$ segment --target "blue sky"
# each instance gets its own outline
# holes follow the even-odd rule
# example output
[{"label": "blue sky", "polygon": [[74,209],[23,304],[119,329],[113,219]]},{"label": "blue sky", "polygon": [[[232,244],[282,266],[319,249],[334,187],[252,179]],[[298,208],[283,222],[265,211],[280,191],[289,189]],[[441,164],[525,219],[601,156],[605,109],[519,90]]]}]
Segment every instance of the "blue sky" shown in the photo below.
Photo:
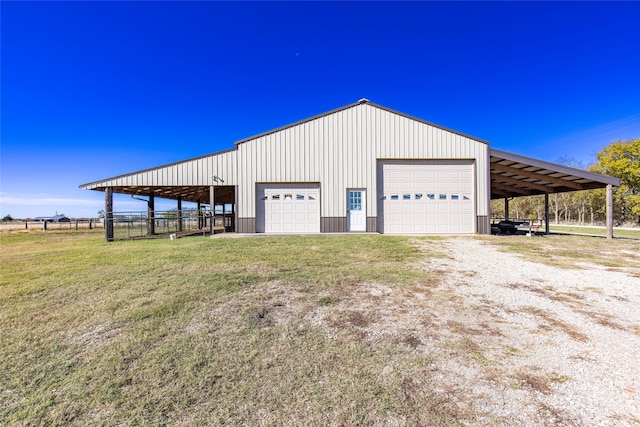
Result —
[{"label": "blue sky", "polygon": [[[78,189],[79,184],[231,148],[235,141],[366,98],[381,105],[490,141],[492,147],[550,161],[568,157],[586,166],[595,161],[595,153],[613,140],[640,136],[640,2],[447,2],[366,2],[340,3],[283,2],[1,2],[1,95],[0,216],[31,217],[61,213],[76,217],[93,216],[104,206],[104,193]],[[143,210],[147,205],[123,196],[116,199],[116,210]]]}]

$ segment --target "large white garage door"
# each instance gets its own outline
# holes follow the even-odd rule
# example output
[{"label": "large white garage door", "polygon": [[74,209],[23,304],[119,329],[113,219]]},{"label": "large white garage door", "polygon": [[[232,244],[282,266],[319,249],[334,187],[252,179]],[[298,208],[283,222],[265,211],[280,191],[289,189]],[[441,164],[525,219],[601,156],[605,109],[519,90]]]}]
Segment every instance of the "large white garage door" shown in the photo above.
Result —
[{"label": "large white garage door", "polygon": [[262,184],[257,186],[257,215],[256,228],[258,233],[320,233],[320,217],[319,188],[318,184]]},{"label": "large white garage door", "polygon": [[474,233],[474,170],[472,161],[390,161],[379,163],[378,168],[379,177],[378,212],[382,219],[383,233],[420,234]]}]

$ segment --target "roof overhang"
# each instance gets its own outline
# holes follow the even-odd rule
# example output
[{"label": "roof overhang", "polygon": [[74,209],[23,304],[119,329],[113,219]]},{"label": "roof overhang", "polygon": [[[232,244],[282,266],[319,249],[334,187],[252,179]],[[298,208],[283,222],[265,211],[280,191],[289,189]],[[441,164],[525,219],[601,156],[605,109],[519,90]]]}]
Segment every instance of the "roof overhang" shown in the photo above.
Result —
[{"label": "roof overhang", "polygon": [[[199,202],[207,204],[210,202],[210,186],[112,186],[114,193],[121,194],[127,194],[141,196],[153,196],[157,198],[176,200],[180,200],[188,202]],[[229,203],[234,203],[235,197],[235,186],[214,186],[215,192],[216,204]],[[104,191],[107,186],[93,186],[91,190]]]},{"label": "roof overhang", "polygon": [[567,192],[603,188],[610,184],[614,186],[620,186],[620,180],[616,178],[527,157],[499,150],[490,149],[490,164],[491,198],[493,199]]}]

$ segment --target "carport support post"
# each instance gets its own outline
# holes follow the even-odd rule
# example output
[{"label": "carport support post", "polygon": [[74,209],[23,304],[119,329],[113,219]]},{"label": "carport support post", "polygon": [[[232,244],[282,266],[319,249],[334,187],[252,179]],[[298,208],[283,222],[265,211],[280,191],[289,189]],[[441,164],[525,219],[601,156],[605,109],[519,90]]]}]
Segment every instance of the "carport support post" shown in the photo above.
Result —
[{"label": "carport support post", "polygon": [[212,184],[210,187],[210,212],[211,216],[210,223],[210,234],[213,235],[214,233],[215,211],[215,188]]},{"label": "carport support post", "polygon": [[509,220],[509,200],[510,199],[506,198],[504,200],[504,218],[505,220]]},{"label": "carport support post", "polygon": [[104,224],[106,242],[107,240],[109,242],[114,240],[113,214],[113,188],[108,186],[105,190],[105,201]]},{"label": "carport support post", "polygon": [[613,195],[612,184],[607,184],[606,191],[606,213],[607,235],[607,239],[613,239]]},{"label": "carport support post", "polygon": [[149,195],[148,206],[148,217],[147,236],[153,236],[155,233],[155,220],[154,213],[155,215],[154,208],[154,194],[152,191]]},{"label": "carport support post", "polygon": [[222,207],[222,225],[224,228],[226,233],[226,218],[225,205],[223,202]]},{"label": "carport support post", "polygon": [[550,231],[549,220],[549,194],[545,192],[544,202],[545,200],[545,208],[544,212],[545,216],[545,234],[549,236]]},{"label": "carport support post", "polygon": [[182,233],[183,229],[182,218],[182,201],[180,196],[177,200],[177,220],[178,222],[177,227],[177,231]]}]

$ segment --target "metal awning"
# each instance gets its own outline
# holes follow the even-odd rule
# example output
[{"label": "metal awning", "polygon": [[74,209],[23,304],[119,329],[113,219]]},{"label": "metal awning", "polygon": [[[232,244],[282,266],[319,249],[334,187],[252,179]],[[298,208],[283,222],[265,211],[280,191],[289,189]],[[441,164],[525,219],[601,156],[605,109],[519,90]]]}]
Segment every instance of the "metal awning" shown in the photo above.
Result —
[{"label": "metal awning", "polygon": [[[198,202],[208,204],[210,200],[210,186],[112,186],[113,192],[119,194],[128,194],[142,196],[148,196],[152,195],[157,198],[176,200],[180,200],[188,202]],[[215,196],[216,204],[235,203],[235,186],[219,186],[215,185]],[[97,186],[91,188],[92,190],[105,191],[106,186]],[[86,187],[91,184],[85,184]]]},{"label": "metal awning", "polygon": [[568,192],[591,189],[604,188],[608,185],[620,186],[620,179],[569,167],[490,148],[490,163],[491,197],[493,199]]}]

